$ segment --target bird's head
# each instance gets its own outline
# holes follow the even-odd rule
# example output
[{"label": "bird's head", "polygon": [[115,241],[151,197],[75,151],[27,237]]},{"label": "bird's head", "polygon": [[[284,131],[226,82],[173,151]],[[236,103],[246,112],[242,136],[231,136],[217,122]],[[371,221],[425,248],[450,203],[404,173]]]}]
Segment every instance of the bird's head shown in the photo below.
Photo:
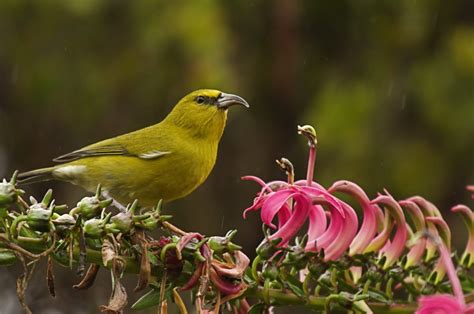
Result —
[{"label": "bird's head", "polygon": [[166,119],[167,120],[190,131],[194,135],[201,137],[212,137],[216,136],[220,138],[223,132],[225,126],[227,115],[227,109],[232,106],[237,105],[243,106],[248,108],[249,104],[244,99],[239,96],[222,92],[218,90],[208,89],[201,89],[190,93],[181,99],[173,109]]}]

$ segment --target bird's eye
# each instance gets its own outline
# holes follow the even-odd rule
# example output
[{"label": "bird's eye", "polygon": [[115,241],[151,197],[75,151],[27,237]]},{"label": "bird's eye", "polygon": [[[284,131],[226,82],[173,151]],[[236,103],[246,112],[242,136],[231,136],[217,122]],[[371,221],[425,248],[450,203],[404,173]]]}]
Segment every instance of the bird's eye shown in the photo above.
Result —
[{"label": "bird's eye", "polygon": [[203,96],[198,96],[197,98],[196,96],[196,101],[198,104],[202,104],[206,102],[206,98]]}]

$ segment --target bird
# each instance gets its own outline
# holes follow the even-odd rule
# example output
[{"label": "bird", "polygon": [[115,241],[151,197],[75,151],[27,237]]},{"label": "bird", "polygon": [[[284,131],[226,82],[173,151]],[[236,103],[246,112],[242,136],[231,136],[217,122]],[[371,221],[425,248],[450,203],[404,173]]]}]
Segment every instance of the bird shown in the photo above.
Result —
[{"label": "bird", "polygon": [[228,108],[237,105],[249,108],[248,102],[238,95],[230,94],[213,89],[201,89],[192,92],[182,98],[162,121],[154,125],[92,144],[53,159],[58,164],[53,166],[20,173],[17,180],[21,185],[51,180],[65,181],[82,187],[93,193],[100,184],[102,195],[111,198],[120,205],[128,204],[137,199],[141,206],[152,207],[160,201],[168,202],[187,196],[205,181],[215,165],[219,144],[226,124]]}]

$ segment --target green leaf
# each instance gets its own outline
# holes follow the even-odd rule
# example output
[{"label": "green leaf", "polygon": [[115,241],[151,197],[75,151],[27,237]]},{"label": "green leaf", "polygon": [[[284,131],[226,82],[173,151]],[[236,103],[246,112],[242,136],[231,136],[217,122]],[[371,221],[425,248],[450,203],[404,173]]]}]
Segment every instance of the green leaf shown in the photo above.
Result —
[{"label": "green leaf", "polygon": [[264,303],[258,303],[254,305],[249,309],[248,314],[258,314],[263,313],[266,306]]},{"label": "green leaf", "polygon": [[159,263],[159,262],[158,258],[154,255],[152,251],[148,250],[148,255],[149,261],[153,266],[157,266]]},{"label": "green leaf", "polygon": [[305,296],[302,286],[302,284],[299,280],[299,279],[283,271],[281,271],[281,277],[285,285],[296,295],[301,298],[304,298]]},{"label": "green leaf", "polygon": [[156,306],[160,304],[160,290],[159,288],[157,289],[153,289],[148,292],[144,295],[130,307],[134,310],[141,310]]},{"label": "green leaf", "polygon": [[369,290],[367,293],[370,297],[371,300],[373,300],[387,304],[391,303],[390,302],[389,298],[383,293],[379,291],[374,291],[376,290],[369,289]]}]

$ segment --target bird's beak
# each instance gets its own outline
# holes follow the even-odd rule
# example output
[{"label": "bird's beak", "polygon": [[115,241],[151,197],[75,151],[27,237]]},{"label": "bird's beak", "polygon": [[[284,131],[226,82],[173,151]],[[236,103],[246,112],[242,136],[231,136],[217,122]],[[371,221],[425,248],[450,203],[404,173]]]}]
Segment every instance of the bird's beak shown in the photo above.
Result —
[{"label": "bird's beak", "polygon": [[217,107],[220,109],[226,110],[227,109],[231,106],[236,105],[240,105],[248,108],[251,106],[241,97],[236,95],[224,93],[221,93],[217,100]]}]

